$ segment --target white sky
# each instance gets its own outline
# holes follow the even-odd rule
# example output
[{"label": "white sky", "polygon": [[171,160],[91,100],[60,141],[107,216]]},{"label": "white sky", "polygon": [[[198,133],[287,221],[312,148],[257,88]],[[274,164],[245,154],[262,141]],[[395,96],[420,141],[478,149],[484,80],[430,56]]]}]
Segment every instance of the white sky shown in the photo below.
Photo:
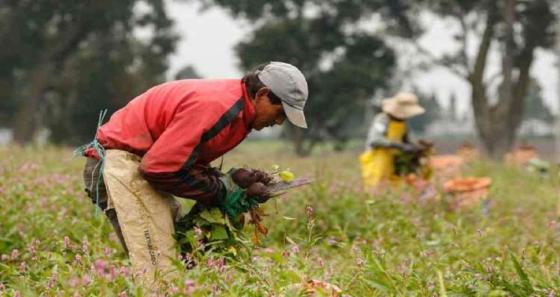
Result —
[{"label": "white sky", "polygon": [[[198,10],[199,5],[171,0],[167,0],[167,8],[170,15],[175,21],[175,30],[180,34],[181,38],[176,51],[171,57],[169,74],[170,78],[183,67],[190,64],[204,77],[222,78],[229,77],[240,77],[242,74],[237,67],[238,61],[233,50],[234,46],[241,40],[250,29],[248,25],[233,19],[225,12],[217,7],[202,12]],[[442,68],[437,68],[426,72],[418,73],[411,79],[412,84],[427,92],[434,92],[440,101],[446,102],[452,93],[456,95],[459,110],[463,112],[467,111],[470,104],[470,88],[466,82]],[[532,73],[539,81],[543,89],[543,95],[547,104],[557,110],[559,104],[558,93],[560,89],[560,83],[554,55],[548,52],[538,51],[532,69]],[[425,20],[431,29],[421,41],[423,45],[435,54],[443,53],[447,49],[451,49],[454,45],[450,38],[449,23],[433,18]],[[495,66],[500,64],[499,58],[495,57],[489,62]]]}]

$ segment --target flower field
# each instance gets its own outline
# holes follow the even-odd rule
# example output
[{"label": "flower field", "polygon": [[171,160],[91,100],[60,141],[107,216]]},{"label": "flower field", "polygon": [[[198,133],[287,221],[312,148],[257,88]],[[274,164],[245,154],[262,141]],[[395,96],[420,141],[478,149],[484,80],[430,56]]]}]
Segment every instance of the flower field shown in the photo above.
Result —
[{"label": "flower field", "polygon": [[[297,158],[282,143],[250,142],[243,144],[224,158],[224,169],[244,165],[269,170],[275,163],[288,168],[298,177],[314,177],[314,184],[267,202],[264,224],[269,230],[268,236],[261,238],[260,246],[251,246],[250,253],[241,253],[235,257],[212,253],[197,256],[195,268],[187,269],[177,259],[177,267],[185,272],[161,296],[475,296],[560,296],[560,223],[558,215],[560,177],[555,171],[543,176],[518,167],[477,160],[462,168],[464,175],[492,177],[489,198],[470,208],[457,210],[449,207],[449,197],[439,190],[434,199],[424,200],[404,187],[382,194],[374,194],[362,189],[357,158],[359,152],[319,152],[311,157]],[[0,296],[148,296],[130,277],[129,264],[110,225],[102,213],[97,214],[82,188],[82,170],[84,159],[72,156],[72,149],[51,147],[21,148],[0,146]],[[247,226],[247,239],[253,234],[252,226]],[[191,203],[184,201],[187,210]]]}]

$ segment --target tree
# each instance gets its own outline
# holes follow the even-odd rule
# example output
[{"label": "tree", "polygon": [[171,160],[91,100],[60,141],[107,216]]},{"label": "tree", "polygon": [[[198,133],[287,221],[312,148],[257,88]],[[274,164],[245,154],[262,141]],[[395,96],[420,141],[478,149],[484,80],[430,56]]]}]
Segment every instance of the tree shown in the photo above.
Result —
[{"label": "tree", "polygon": [[188,65],[184,67],[175,74],[175,78],[176,80],[185,79],[196,79],[201,78],[201,75],[196,71],[195,67],[191,65]]},{"label": "tree", "polygon": [[[514,143],[517,131],[522,121],[524,110],[524,100],[527,96],[530,80],[530,71],[534,58],[535,50],[539,48],[549,48],[553,45],[554,37],[553,26],[556,18],[551,10],[552,0],[472,0],[467,1],[463,0],[421,1],[425,8],[442,16],[456,21],[460,30],[455,37],[460,44],[459,50],[448,54],[435,61],[451,70],[470,84],[472,89],[471,99],[478,133],[489,155],[498,158],[511,148]],[[502,52],[502,67],[498,73],[490,73],[488,65],[489,55],[493,48]],[[467,51],[473,44],[477,43],[474,57]]]},{"label": "tree", "polygon": [[[83,138],[93,133],[91,125],[97,120],[88,121],[95,118],[100,106],[114,107],[119,101],[128,100],[140,90],[162,79],[166,66],[165,58],[174,48],[175,37],[171,31],[172,22],[166,17],[163,0],[125,0],[119,1],[103,0],[93,1],[49,0],[17,1],[0,1],[0,40],[3,46],[0,52],[0,61],[3,65],[0,76],[3,85],[9,86],[5,92],[0,91],[0,97],[7,97],[16,110],[13,120],[14,137],[17,142],[23,144],[30,142],[39,127],[46,124],[50,127],[56,140]],[[140,40],[131,32],[138,27],[151,28],[151,36],[146,40]],[[89,127],[89,133],[82,133],[85,126]],[[137,9],[139,4],[143,4],[143,9]]]},{"label": "tree", "polygon": [[[395,57],[393,51],[384,41],[381,33],[389,30],[410,35],[413,31],[402,14],[400,1],[383,1],[291,0],[276,1],[254,0],[228,1],[222,0],[200,0],[207,5],[218,5],[227,9],[233,16],[250,20],[256,23],[252,34],[237,46],[236,50],[241,62],[241,68],[247,70],[261,63],[272,60],[284,61],[295,65],[301,69],[308,79],[310,98],[305,110],[310,129],[306,130],[288,128],[288,133],[293,140],[297,154],[307,154],[319,141],[334,140],[339,148],[364,124],[364,109],[375,91],[386,87],[391,78],[395,63]],[[384,18],[383,28],[373,28],[374,22],[367,26],[362,25],[376,17]]]}]

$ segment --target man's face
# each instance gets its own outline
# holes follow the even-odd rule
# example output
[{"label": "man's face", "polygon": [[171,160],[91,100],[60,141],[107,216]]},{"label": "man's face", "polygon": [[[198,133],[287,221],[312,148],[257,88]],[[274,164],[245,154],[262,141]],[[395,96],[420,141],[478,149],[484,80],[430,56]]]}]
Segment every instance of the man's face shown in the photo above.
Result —
[{"label": "man's face", "polygon": [[277,125],[281,125],[286,118],[282,104],[272,104],[269,95],[271,91],[267,88],[261,88],[257,93],[255,97],[254,102],[256,114],[255,120],[253,121],[252,128],[256,130],[261,130],[262,128]]}]

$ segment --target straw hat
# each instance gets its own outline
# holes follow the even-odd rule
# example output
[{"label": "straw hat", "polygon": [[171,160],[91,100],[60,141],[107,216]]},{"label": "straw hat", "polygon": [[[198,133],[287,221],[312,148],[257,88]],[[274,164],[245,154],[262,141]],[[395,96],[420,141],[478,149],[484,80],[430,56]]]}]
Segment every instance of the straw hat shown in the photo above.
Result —
[{"label": "straw hat", "polygon": [[383,112],[388,114],[399,119],[405,119],[419,115],[424,113],[425,109],[418,104],[418,99],[415,94],[410,93],[400,92],[393,97],[382,100],[382,108]]}]

